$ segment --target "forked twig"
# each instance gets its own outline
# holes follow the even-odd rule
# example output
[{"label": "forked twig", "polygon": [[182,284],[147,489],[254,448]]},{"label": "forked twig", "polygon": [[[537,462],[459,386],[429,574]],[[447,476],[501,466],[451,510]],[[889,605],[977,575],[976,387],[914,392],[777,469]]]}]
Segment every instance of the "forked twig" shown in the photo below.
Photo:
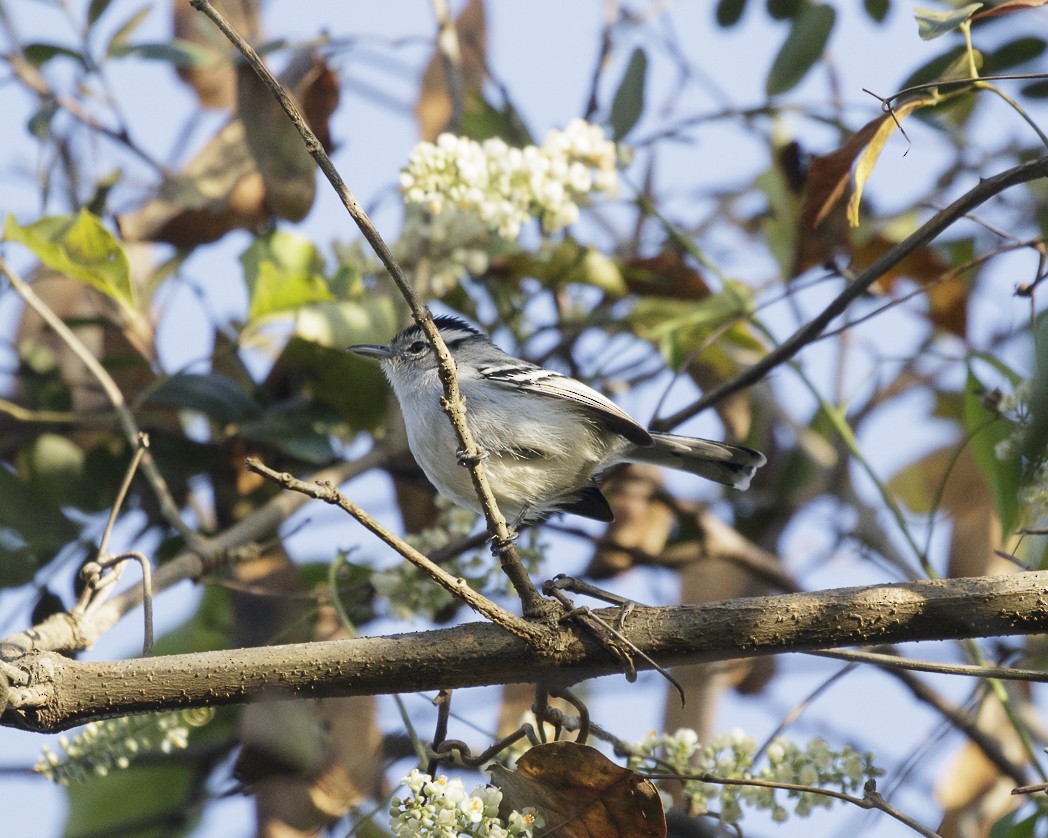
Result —
[{"label": "forked twig", "polygon": [[108,542],[134,476],[149,446],[149,438],[147,434],[139,432],[137,447],[112,505],[108,519],[100,539],[96,559],[85,563],[80,571],[80,577],[85,583],[83,591],[74,607],[70,611],[70,615],[77,624],[87,619],[92,611],[98,609],[105,600],[100,595],[114,586],[122,574],[123,564],[129,560],[138,561],[142,571],[142,594],[144,627],[143,656],[148,658],[152,654],[153,638],[152,584],[150,561],[139,551],[130,551],[114,556],[107,551]]}]

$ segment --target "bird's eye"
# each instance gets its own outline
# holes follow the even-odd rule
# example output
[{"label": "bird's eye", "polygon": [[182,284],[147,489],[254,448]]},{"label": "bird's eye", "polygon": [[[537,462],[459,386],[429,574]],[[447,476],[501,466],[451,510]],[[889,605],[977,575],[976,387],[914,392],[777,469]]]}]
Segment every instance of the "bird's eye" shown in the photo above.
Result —
[{"label": "bird's eye", "polygon": [[415,355],[422,353],[425,349],[427,345],[424,341],[414,341],[408,348],[408,353]]}]

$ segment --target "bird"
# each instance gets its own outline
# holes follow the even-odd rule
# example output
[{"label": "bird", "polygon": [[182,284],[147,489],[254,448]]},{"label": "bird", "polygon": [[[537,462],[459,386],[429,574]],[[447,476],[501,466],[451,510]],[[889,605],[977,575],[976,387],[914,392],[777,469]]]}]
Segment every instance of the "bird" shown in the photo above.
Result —
[{"label": "bird", "polygon": [[[613,510],[596,482],[600,474],[617,463],[647,463],[687,472],[739,490],[747,489],[755,471],[767,461],[763,454],[752,449],[703,439],[649,431],[604,395],[574,378],[515,357],[495,346],[483,332],[456,316],[443,314],[432,318],[456,364],[459,388],[466,402],[466,422],[483,456],[484,470],[501,513],[515,525],[537,523],[560,511],[608,523],[614,519]],[[443,387],[438,374],[438,358],[420,326],[412,323],[385,345],[357,344],[347,348],[356,355],[378,360],[403,413],[409,446],[420,467],[439,492],[459,506],[480,514],[482,509],[461,453],[459,440],[442,408]]]}]

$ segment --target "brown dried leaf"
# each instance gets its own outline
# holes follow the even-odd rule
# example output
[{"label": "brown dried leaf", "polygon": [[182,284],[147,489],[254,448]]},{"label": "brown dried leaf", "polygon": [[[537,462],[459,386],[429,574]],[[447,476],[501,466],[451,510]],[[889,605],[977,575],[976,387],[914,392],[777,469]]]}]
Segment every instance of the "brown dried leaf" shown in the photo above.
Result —
[{"label": "brown dried leaf", "polygon": [[237,87],[238,101],[237,114],[245,130],[244,136],[255,166],[263,181],[267,207],[274,216],[294,221],[301,221],[311,208],[316,192],[315,163],[306,148],[298,131],[288,118],[268,88],[253,70],[245,65],[238,68]]},{"label": "brown dried leaf", "polygon": [[[945,816],[937,831],[945,838],[964,838],[989,835],[992,825],[1023,801],[1011,793],[1016,781],[1002,773],[976,744],[967,740],[961,747],[952,764],[935,785],[935,797],[944,810]],[[1009,760],[1018,765],[1025,765],[1027,760],[1024,748],[1000,701],[994,696],[987,696],[981,701],[976,718],[977,725],[984,733],[997,742]],[[1014,684],[1010,690],[1016,707],[1029,703],[1029,684]]]},{"label": "brown dried leaf", "polygon": [[[483,0],[470,0],[457,19],[454,26],[459,56],[458,67],[462,89],[461,94],[464,101],[472,94],[480,94],[485,76],[486,52],[486,18]],[[448,87],[444,56],[438,47],[434,52],[423,75],[420,96],[415,108],[421,138],[426,141],[432,141],[447,128],[453,114],[453,102]]]},{"label": "brown dried leaf", "polygon": [[[235,103],[236,72],[230,58],[230,47],[214,26],[202,14],[191,7],[189,0],[175,0],[173,7],[173,23],[174,37],[194,44],[214,53],[214,63],[206,66],[180,67],[176,70],[181,79],[194,89],[202,106],[209,108],[229,108]],[[258,0],[214,0],[214,5],[233,26],[241,34],[249,41],[257,40],[260,29]]]},{"label": "brown dried leaf", "polygon": [[701,273],[694,267],[686,262],[679,248],[667,247],[653,257],[629,259],[622,266],[623,277],[629,292],[643,295],[684,299],[702,299],[709,296],[710,290]]},{"label": "brown dried leaf", "polygon": [[939,509],[949,513],[953,521],[949,550],[947,575],[952,578],[1012,572],[1015,566],[993,552],[1002,545],[1003,533],[986,480],[976,462],[970,444],[958,452],[953,444],[932,452],[900,470],[889,481],[889,489],[913,511],[922,514],[930,514],[937,499]]},{"label": "brown dried leaf", "polygon": [[1048,3],[1048,0],[1009,0],[993,7],[984,10],[972,15],[971,20],[985,19],[994,17],[1031,8],[1038,8]]},{"label": "brown dried leaf", "polygon": [[186,248],[215,241],[233,229],[254,229],[264,224],[267,218],[263,180],[255,168],[245,140],[243,123],[235,119],[226,125],[189,163],[182,171],[161,183],[156,195],[137,210],[119,217],[118,222],[123,238],[128,241],[159,241]]},{"label": "brown dried leaf", "polygon": [[[951,266],[933,247],[922,247],[908,254],[878,280],[873,288],[889,293],[900,278],[907,278],[925,287],[929,305],[928,319],[935,326],[963,338],[966,337],[967,319],[967,306],[972,285],[961,276],[949,275]],[[876,234],[864,243],[853,247],[853,268],[859,272],[895,246],[896,242],[880,234]]]},{"label": "brown dried leaf", "polygon": [[534,806],[544,820],[543,835],[560,838],[615,838],[619,836],[634,838],[666,836],[666,820],[659,794],[652,782],[612,762],[594,748],[571,742],[555,742],[533,747],[519,759],[515,771],[496,765],[491,768],[492,782],[503,791],[502,808],[506,817],[512,811]]},{"label": "brown dried leaf", "polygon": [[[242,74],[240,87],[243,98],[239,108],[242,118],[234,118],[177,174],[160,185],[156,196],[135,211],[118,218],[122,236],[129,241],[162,241],[183,248],[214,242],[233,229],[256,230],[268,224],[276,216],[298,221],[311,207],[316,188],[314,166],[297,132],[260,81],[252,81]],[[322,142],[330,143],[327,121],[338,102],[337,80],[322,59],[306,51],[292,60],[280,81],[298,98],[314,132]]]}]

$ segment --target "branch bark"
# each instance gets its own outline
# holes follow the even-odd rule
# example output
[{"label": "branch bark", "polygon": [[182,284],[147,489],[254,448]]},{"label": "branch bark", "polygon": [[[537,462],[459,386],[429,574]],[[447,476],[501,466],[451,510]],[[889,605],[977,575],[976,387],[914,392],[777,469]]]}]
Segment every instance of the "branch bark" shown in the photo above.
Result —
[{"label": "branch bark", "polygon": [[[81,662],[50,653],[34,652],[18,661],[25,686],[10,686],[2,724],[42,731],[58,731],[89,720],[118,715],[195,706],[242,703],[264,696],[354,696],[535,681],[555,687],[621,671],[621,665],[597,639],[565,629],[550,647],[537,650],[498,627],[480,622],[452,628],[421,633],[111,662]],[[1028,634],[1048,631],[1048,570],[1010,575],[915,582],[723,601],[709,604],[635,609],[621,633],[663,666],[854,645]],[[613,621],[618,610],[596,612]]]}]

